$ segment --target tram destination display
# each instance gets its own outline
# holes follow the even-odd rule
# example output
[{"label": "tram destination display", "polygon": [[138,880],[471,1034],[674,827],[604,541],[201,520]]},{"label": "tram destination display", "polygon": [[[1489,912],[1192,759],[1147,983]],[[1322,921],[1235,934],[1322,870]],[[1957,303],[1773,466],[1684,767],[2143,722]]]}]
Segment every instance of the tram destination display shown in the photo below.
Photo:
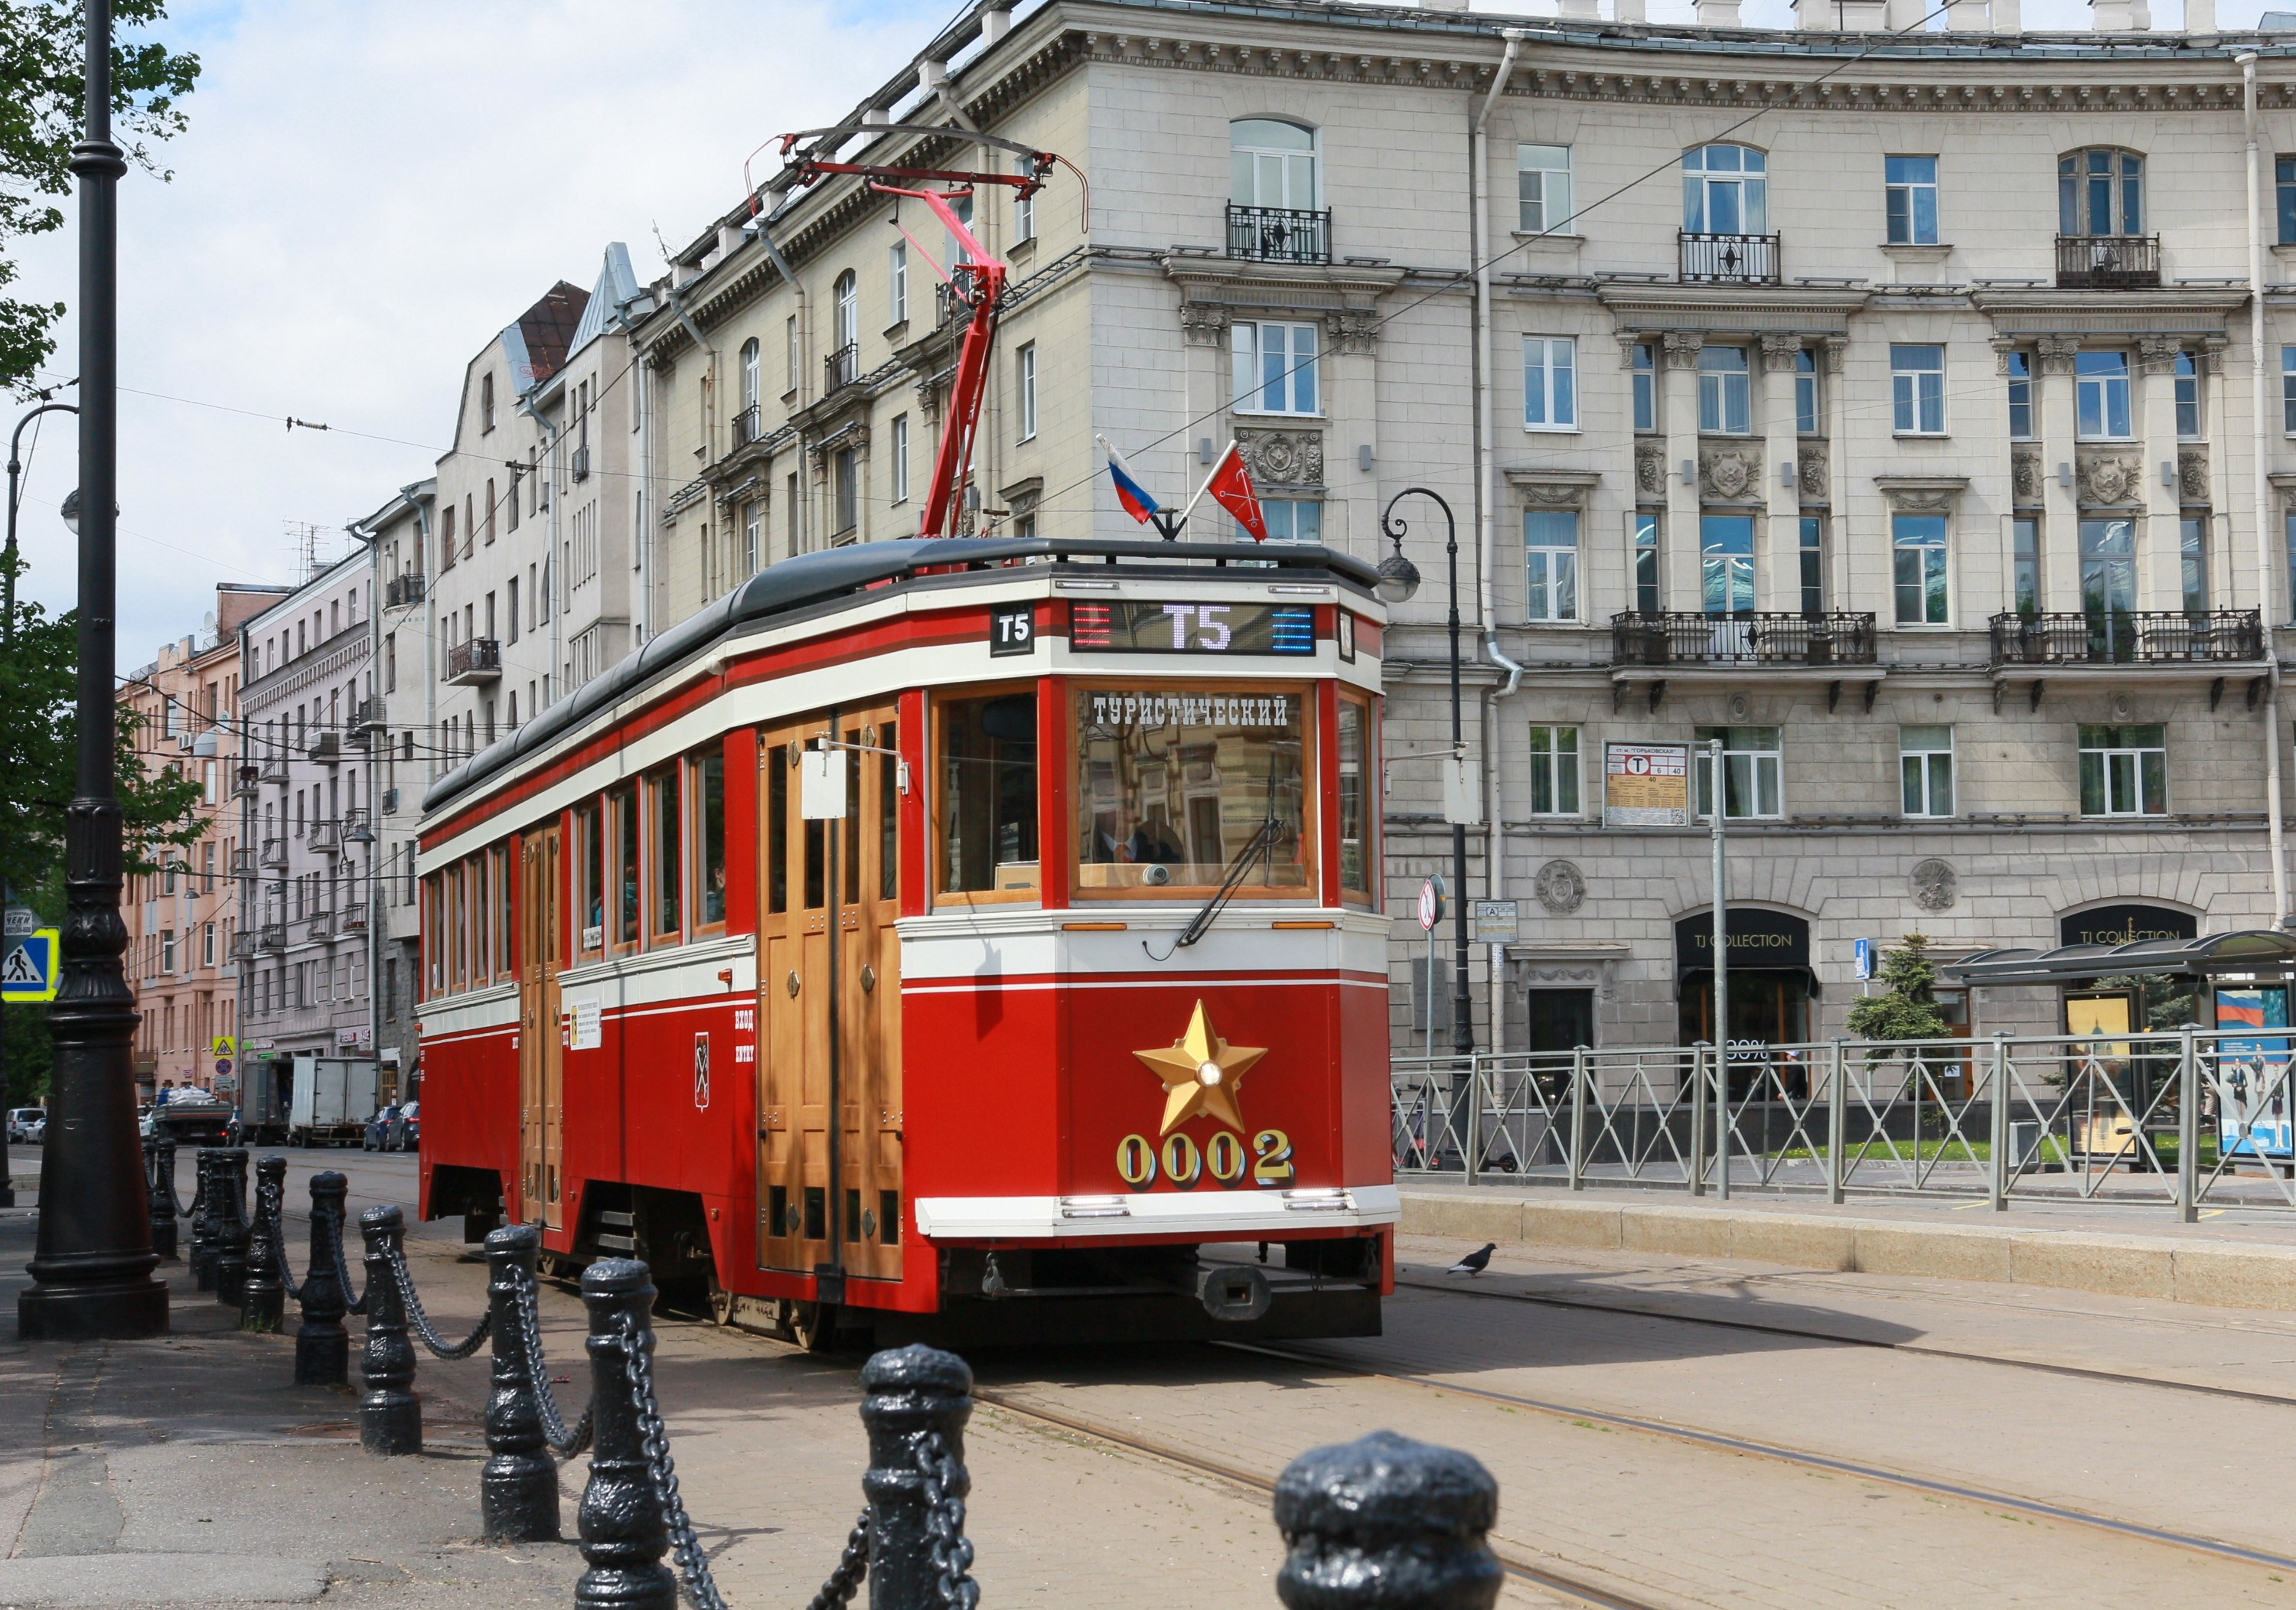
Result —
[{"label": "tram destination display", "polygon": [[1070,606],[1070,647],[1078,653],[1213,655],[1312,655],[1315,651],[1314,611],[1312,606],[1238,603],[1193,603],[1113,600],[1105,601],[1073,601]]}]

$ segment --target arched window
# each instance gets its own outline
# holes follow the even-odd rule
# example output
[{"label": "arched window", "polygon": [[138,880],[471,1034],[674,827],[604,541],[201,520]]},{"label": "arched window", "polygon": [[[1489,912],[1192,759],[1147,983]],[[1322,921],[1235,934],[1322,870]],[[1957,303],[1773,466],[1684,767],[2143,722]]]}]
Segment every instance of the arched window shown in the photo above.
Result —
[{"label": "arched window", "polygon": [[1692,233],[1734,235],[1767,233],[1766,154],[1759,150],[1728,143],[1718,143],[1690,149],[1684,153],[1684,229]]},{"label": "arched window", "polygon": [[849,270],[839,276],[834,287],[836,344],[841,347],[857,345],[858,324],[857,284],[856,274]]},{"label": "arched window", "polygon": [[2143,176],[2144,158],[2137,153],[2109,148],[2093,148],[2067,153],[2060,158],[2060,234],[2070,236],[2133,235],[2144,233]]},{"label": "arched window", "polygon": [[760,397],[760,342],[752,337],[743,344],[740,353],[741,403],[744,410],[755,408],[758,405]]},{"label": "arched window", "polygon": [[1232,202],[1241,206],[1313,211],[1321,206],[1316,132],[1309,128],[1277,119],[1247,119],[1231,123]]}]

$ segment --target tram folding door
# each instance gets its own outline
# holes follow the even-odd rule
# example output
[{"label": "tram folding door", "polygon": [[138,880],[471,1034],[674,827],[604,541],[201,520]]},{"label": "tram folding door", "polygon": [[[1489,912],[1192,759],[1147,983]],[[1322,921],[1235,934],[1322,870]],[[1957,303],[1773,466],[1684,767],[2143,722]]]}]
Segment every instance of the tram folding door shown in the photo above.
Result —
[{"label": "tram folding door", "polygon": [[[758,1267],[812,1273],[828,1266],[858,1278],[898,1279],[903,1190],[898,956],[899,778],[894,712],[889,707],[822,717],[760,734],[759,977],[763,1052],[758,1062]],[[845,747],[829,751],[846,784],[844,814],[825,820],[803,815],[802,755],[832,731]]]},{"label": "tram folding door", "polygon": [[561,830],[554,827],[524,836],[521,846],[519,964],[521,1173],[520,1222],[562,1229],[563,1042],[558,971],[561,857]]}]

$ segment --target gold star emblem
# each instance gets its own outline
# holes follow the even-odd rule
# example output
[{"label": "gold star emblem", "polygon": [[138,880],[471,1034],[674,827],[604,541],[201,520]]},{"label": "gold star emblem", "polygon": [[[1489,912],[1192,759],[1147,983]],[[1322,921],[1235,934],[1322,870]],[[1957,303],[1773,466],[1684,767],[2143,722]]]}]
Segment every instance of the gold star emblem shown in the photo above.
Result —
[{"label": "gold star emblem", "polygon": [[1241,1133],[1245,1128],[1237,1100],[1242,1076],[1266,1054],[1266,1048],[1234,1047],[1214,1032],[1201,999],[1195,1005],[1187,1030],[1172,1046],[1133,1052],[1163,1082],[1168,1095],[1159,1137],[1196,1116],[1210,1116]]}]

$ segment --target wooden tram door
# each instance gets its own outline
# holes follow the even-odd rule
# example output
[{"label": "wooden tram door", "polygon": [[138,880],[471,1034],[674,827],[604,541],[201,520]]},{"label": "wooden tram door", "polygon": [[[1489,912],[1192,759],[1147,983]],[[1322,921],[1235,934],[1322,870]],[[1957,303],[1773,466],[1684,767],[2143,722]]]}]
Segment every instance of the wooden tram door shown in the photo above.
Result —
[{"label": "wooden tram door", "polygon": [[562,1159],[563,1042],[558,973],[561,857],[561,830],[555,827],[525,836],[522,841],[519,947],[521,1173],[520,1222],[562,1229]]},{"label": "wooden tram door", "polygon": [[[898,1279],[903,1210],[898,942],[898,764],[889,755],[848,750],[846,815],[833,822],[803,818],[798,755],[832,729],[825,717],[763,732],[760,743],[759,1055],[758,1238],[760,1267],[811,1271],[833,1263],[853,1277]],[[897,747],[893,709],[837,713],[834,732],[843,742],[873,750]],[[832,1079],[839,1093],[832,1151]],[[836,927],[832,982],[832,911]]]}]

